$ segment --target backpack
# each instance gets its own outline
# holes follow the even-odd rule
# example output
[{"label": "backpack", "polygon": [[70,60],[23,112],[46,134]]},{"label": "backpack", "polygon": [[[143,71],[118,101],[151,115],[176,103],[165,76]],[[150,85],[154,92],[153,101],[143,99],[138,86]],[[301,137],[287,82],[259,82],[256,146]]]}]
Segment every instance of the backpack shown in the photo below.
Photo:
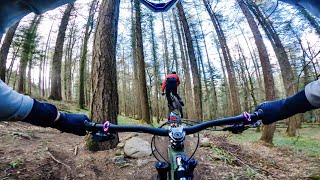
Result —
[{"label": "backpack", "polygon": [[173,77],[169,77],[168,79],[167,77],[166,84],[168,87],[173,87],[177,86],[177,79]]}]

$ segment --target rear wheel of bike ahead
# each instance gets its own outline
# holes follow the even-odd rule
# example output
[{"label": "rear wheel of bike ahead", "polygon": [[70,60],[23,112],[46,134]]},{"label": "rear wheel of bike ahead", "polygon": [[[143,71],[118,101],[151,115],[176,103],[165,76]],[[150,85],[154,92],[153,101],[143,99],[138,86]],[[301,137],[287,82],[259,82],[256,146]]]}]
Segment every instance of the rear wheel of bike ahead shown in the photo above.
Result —
[{"label": "rear wheel of bike ahead", "polygon": [[173,99],[173,104],[175,113],[180,115],[180,118],[183,118],[183,112],[182,107],[177,97],[174,96]]}]

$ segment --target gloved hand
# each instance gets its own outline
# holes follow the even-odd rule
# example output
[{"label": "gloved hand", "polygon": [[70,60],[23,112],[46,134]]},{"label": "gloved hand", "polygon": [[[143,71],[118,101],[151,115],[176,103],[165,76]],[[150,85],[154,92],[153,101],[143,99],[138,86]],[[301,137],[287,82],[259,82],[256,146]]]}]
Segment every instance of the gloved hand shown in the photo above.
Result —
[{"label": "gloved hand", "polygon": [[164,92],[162,92],[162,96],[163,96],[167,93]]},{"label": "gloved hand", "polygon": [[256,107],[255,111],[258,111],[260,108],[263,112],[263,118],[262,120],[263,124],[268,125],[279,120],[285,119],[286,117],[284,107],[284,101],[286,100],[278,100],[274,101],[270,101],[262,103]]},{"label": "gloved hand", "polygon": [[33,108],[32,109],[28,116],[23,120],[21,121],[27,122],[31,124],[43,127],[51,127],[59,130],[63,132],[70,133],[77,135],[82,136],[86,135],[86,130],[84,125],[84,121],[90,121],[88,117],[86,115],[76,114],[71,114],[60,112],[58,110],[54,105],[47,103],[34,100]]},{"label": "gloved hand", "polygon": [[256,111],[260,109],[263,111],[263,118],[262,120],[263,124],[267,125],[277,121],[285,119],[299,113],[303,113],[310,110],[315,109],[306,98],[305,91],[303,90],[292,96],[285,99],[266,102],[265,102],[261,104],[256,107]]},{"label": "gloved hand", "polygon": [[84,121],[90,121],[88,117],[86,115],[80,114],[72,114],[60,112],[60,116],[58,120],[55,123],[55,128],[63,132],[70,133],[77,135],[82,136],[86,135],[86,129],[84,125]]}]

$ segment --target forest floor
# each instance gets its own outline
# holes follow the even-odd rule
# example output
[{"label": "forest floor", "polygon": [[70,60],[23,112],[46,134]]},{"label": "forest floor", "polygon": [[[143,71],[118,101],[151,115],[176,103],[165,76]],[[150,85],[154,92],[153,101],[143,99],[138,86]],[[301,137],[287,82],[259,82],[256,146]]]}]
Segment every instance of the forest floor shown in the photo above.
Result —
[{"label": "forest floor", "polygon": [[[152,156],[138,160],[126,157],[124,164],[116,164],[113,159],[116,155],[117,150],[112,150],[97,152],[91,152],[87,150],[84,145],[84,139],[74,135],[63,133],[53,129],[36,127],[25,123],[15,122],[0,122],[0,179],[119,179],[156,179],[156,171],[154,167],[156,160]],[[257,141],[261,135],[253,130],[249,130],[240,135],[234,135],[227,133],[218,133],[209,131],[203,132],[203,136],[210,138],[210,146],[206,147],[200,147],[195,156],[198,161],[198,165],[195,171],[195,179],[320,179],[320,127],[299,129],[299,138],[289,138],[285,136],[284,129],[279,129],[276,134],[274,142],[276,146],[269,146]],[[196,139],[193,137],[188,137],[186,147],[192,147],[187,151],[191,152],[195,145]],[[119,119],[121,124],[136,124],[140,122],[121,117]],[[120,141],[123,142],[129,136],[133,135],[129,133],[120,133]],[[134,134],[147,141],[151,141],[151,136],[143,134]]]}]

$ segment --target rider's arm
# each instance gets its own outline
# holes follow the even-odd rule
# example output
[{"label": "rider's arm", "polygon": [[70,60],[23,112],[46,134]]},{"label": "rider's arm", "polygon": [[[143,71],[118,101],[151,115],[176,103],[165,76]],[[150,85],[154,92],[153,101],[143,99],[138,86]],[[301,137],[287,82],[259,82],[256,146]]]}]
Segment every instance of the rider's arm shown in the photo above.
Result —
[{"label": "rider's arm", "polygon": [[180,79],[178,75],[177,74],[177,79],[178,87],[180,84]]},{"label": "rider's arm", "polygon": [[165,77],[164,81],[162,83],[162,92],[164,92],[166,85],[166,81],[167,77]]},{"label": "rider's arm", "polygon": [[320,18],[320,1],[318,0],[280,0],[282,1],[290,4],[296,6],[301,6],[309,11],[314,15]]},{"label": "rider's arm", "polygon": [[17,120],[29,123],[35,125],[45,127],[50,127],[55,128],[64,132],[72,133],[78,135],[85,135],[86,131],[84,125],[84,121],[89,120],[87,116],[79,114],[70,114],[59,112],[57,108],[53,105],[48,103],[42,102],[35,100],[28,96],[18,93],[8,86],[2,81],[0,79],[0,121],[7,120]]},{"label": "rider's arm", "polygon": [[1,0],[0,3],[0,34],[4,33],[8,27],[9,27],[13,24],[21,19],[28,14],[32,12],[36,14],[40,14],[65,4],[74,2],[76,0],[22,0]]},{"label": "rider's arm", "polygon": [[28,96],[23,95],[18,93],[8,86],[2,81],[0,79],[0,121],[3,120],[15,119],[20,120],[24,119],[30,112],[33,106],[33,99]]},{"label": "rider's arm", "polygon": [[305,91],[306,97],[311,104],[315,107],[319,108],[320,106],[320,79],[318,80],[310,83],[305,87]]},{"label": "rider's arm", "polygon": [[310,110],[318,108],[320,108],[320,80],[319,80],[312,82],[305,87],[305,90],[303,90],[294,95],[282,100],[271,101],[260,104],[256,109],[262,109],[264,113],[263,122],[265,124],[270,124],[279,120],[285,119],[299,113],[303,113]]}]

